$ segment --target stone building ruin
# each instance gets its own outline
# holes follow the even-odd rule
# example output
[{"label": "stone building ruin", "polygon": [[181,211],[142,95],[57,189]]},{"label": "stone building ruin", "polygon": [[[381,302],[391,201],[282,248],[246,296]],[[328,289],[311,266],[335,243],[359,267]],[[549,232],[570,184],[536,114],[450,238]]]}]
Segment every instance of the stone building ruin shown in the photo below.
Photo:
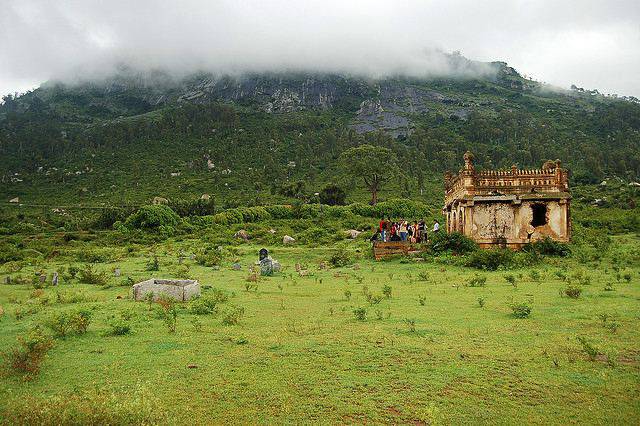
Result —
[{"label": "stone building ruin", "polygon": [[562,168],[559,160],[545,162],[541,169],[527,170],[518,169],[515,165],[509,170],[491,170],[475,171],[472,153],[468,152],[464,156],[464,167],[456,176],[445,172],[445,204],[443,210],[446,220],[446,231],[450,233],[458,231],[476,241],[482,248],[497,247],[506,247],[517,249],[528,243],[548,237],[560,242],[569,242],[571,235],[570,204],[571,198],[568,185],[568,172]]}]

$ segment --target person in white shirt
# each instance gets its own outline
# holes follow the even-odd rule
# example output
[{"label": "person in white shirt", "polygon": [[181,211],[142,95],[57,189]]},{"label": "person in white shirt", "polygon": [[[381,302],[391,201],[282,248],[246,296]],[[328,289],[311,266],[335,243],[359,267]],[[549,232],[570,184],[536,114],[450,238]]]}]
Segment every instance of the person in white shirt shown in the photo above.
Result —
[{"label": "person in white shirt", "polygon": [[438,232],[439,230],[439,223],[436,219],[435,221],[434,219],[433,232]]}]

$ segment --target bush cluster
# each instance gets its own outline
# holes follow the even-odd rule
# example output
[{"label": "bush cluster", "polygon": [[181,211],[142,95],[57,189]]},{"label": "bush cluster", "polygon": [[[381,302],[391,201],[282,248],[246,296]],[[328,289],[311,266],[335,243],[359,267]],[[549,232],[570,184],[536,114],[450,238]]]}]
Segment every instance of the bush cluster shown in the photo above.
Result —
[{"label": "bush cluster", "polygon": [[493,271],[510,267],[514,265],[515,261],[515,254],[510,249],[493,249],[489,250],[478,250],[470,254],[466,260],[465,265],[478,269]]},{"label": "bush cluster", "polygon": [[149,205],[143,206],[136,212],[132,214],[126,219],[125,224],[128,227],[134,229],[152,230],[162,227],[168,228],[177,226],[180,221],[180,218],[169,206],[160,204],[158,205]]},{"label": "bush cluster", "polygon": [[49,350],[53,347],[54,343],[53,339],[43,332],[41,328],[36,327],[24,336],[18,336],[18,346],[4,354],[9,366],[14,372],[27,375],[28,377],[35,376],[39,372],[42,361]]},{"label": "bush cluster", "polygon": [[223,262],[224,258],[224,253],[216,247],[211,245],[207,245],[199,251],[196,255],[195,259],[198,264],[204,266],[208,267],[219,266]]},{"label": "bush cluster", "polygon": [[73,312],[59,312],[51,314],[45,321],[45,325],[52,330],[55,336],[60,338],[64,338],[72,331],[78,334],[84,334],[86,333],[91,322],[92,312],[85,309],[81,309]]},{"label": "bush cluster", "polygon": [[536,241],[525,246],[523,249],[526,252],[531,252],[536,253],[541,255],[556,256],[565,257],[571,255],[571,250],[568,244],[558,242],[554,240],[547,236],[544,239]]},{"label": "bush cluster", "polygon": [[352,264],[354,260],[353,256],[346,248],[342,247],[338,247],[331,255],[328,260],[331,265],[335,267],[343,267]]},{"label": "bush cluster", "polygon": [[439,232],[437,233],[432,233],[430,237],[429,248],[432,253],[439,253],[450,252],[456,254],[466,254],[474,252],[478,250],[478,246],[476,242],[462,234],[458,232],[447,233],[443,232]]}]

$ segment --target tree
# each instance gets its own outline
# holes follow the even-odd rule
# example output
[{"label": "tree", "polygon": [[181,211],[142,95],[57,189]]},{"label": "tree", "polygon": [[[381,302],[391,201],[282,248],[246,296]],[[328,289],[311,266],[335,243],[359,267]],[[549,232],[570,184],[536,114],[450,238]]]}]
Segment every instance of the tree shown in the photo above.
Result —
[{"label": "tree", "polygon": [[352,176],[357,179],[362,179],[366,187],[371,193],[371,204],[374,205],[378,202],[378,193],[387,181],[398,174],[397,159],[395,155],[390,149],[382,147],[364,144],[357,147],[348,149],[341,154],[340,159],[340,166],[347,174]]},{"label": "tree", "polygon": [[333,183],[329,183],[321,190],[319,194],[320,203],[334,206],[335,205],[344,205],[346,197],[345,191],[337,185]]}]

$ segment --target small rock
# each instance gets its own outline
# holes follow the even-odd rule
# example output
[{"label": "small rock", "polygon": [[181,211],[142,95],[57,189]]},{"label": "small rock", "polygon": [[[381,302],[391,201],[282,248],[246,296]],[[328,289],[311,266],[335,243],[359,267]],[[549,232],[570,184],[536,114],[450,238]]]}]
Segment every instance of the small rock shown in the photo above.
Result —
[{"label": "small rock", "polygon": [[353,229],[345,231],[346,233],[349,238],[354,239],[358,237],[361,233],[362,232]]},{"label": "small rock", "polygon": [[114,275],[115,277],[119,277],[121,276],[121,272],[120,268],[116,268],[114,271]]},{"label": "small rock", "polygon": [[600,186],[605,186],[607,185],[607,181],[605,180],[606,181],[602,181],[600,184]]},{"label": "small rock", "polygon": [[276,234],[276,231],[274,229],[270,229],[268,232],[272,234]]},{"label": "small rock", "polygon": [[152,199],[152,204],[156,205],[161,204],[165,204],[165,205],[169,203],[168,199],[161,197],[157,197],[157,196]]},{"label": "small rock", "polygon": [[211,197],[209,194],[202,194],[201,198],[200,199],[205,201],[209,201]]},{"label": "small rock", "polygon": [[232,269],[236,271],[240,271],[241,269],[241,264],[237,263],[235,263],[232,265]]},{"label": "small rock", "polygon": [[10,199],[9,202],[12,203],[19,203],[19,197],[17,197]]},{"label": "small rock", "polygon": [[296,240],[292,237],[288,235],[285,235],[283,238],[283,244],[291,244],[295,242]]},{"label": "small rock", "polygon": [[248,240],[249,238],[247,231],[243,229],[241,229],[234,234],[234,238],[242,239],[244,240]]}]

